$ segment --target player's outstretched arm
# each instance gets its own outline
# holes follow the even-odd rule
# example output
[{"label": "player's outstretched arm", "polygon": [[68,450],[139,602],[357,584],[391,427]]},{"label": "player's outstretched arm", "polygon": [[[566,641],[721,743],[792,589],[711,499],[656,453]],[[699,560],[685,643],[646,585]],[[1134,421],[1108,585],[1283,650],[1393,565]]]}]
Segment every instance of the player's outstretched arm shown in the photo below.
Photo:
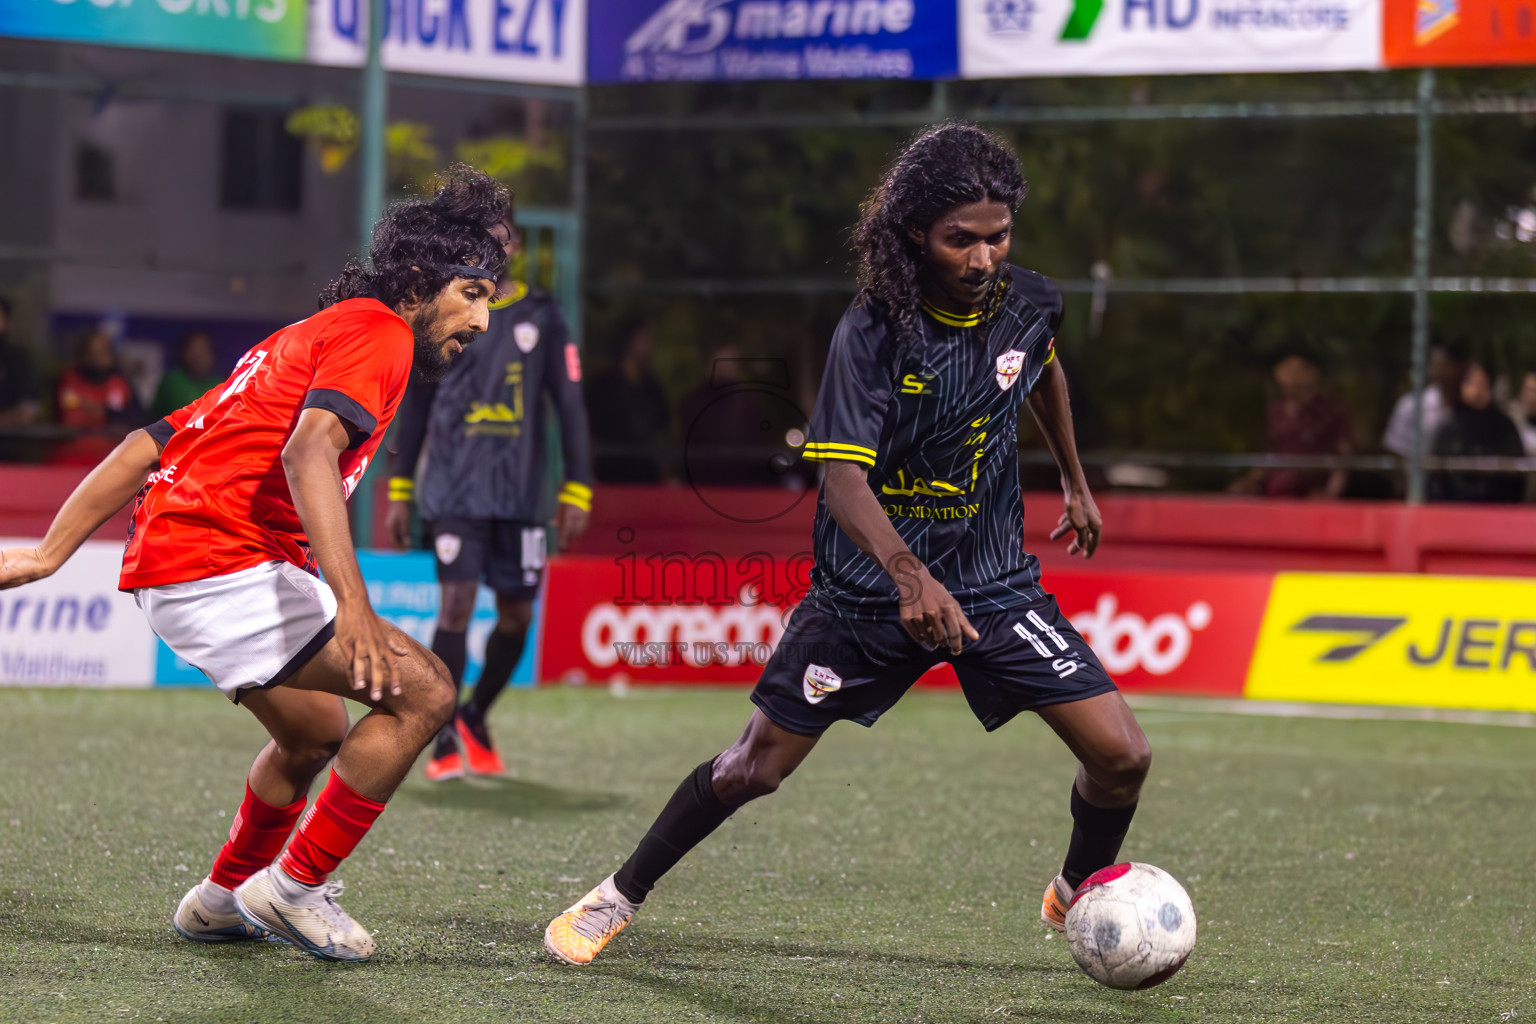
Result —
[{"label": "player's outstretched arm", "polygon": [[1053,541],[1071,533],[1075,535],[1067,550],[1070,555],[1080,553],[1090,559],[1101,541],[1102,519],[1090,492],[1077,452],[1066,379],[1059,357],[1050,361],[1044,368],[1028,400],[1031,411],[1059,467],[1065,501],[1065,509],[1050,537]]},{"label": "player's outstretched arm", "polygon": [[144,429],[132,432],[78,485],[56,515],[43,541],[35,547],[0,550],[0,589],[6,589],[47,577],[56,572],[91,534],[125,506],[143,486],[148,475],[159,466],[161,447]]},{"label": "player's outstretched arm", "polygon": [[895,530],[869,485],[864,467],[851,461],[835,460],[826,463],[824,487],[828,510],[845,534],[884,568],[899,588],[902,625],[915,640],[930,647],[946,647],[958,655],[964,641],[980,638],[949,591],[936,581]]},{"label": "player's outstretched arm", "polygon": [[350,444],[349,429],[335,413],[321,408],[305,408],[281,455],[296,511],[321,570],[337,600],[336,639],[352,662],[354,689],[368,689],[373,701],[380,701],[386,688],[397,696],[401,691],[391,654],[404,657],[409,650],[400,634],[373,612],[353,547],[338,459]]}]

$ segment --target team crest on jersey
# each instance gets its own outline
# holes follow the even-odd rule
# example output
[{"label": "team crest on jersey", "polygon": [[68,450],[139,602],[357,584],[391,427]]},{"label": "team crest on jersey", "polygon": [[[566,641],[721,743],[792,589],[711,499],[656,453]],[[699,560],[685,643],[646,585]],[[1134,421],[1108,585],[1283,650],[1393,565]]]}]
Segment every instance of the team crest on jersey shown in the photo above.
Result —
[{"label": "team crest on jersey", "polygon": [[817,704],[842,686],[842,678],[829,668],[814,664],[809,664],[803,678],[803,692],[806,700],[812,704]]},{"label": "team crest on jersey", "polygon": [[459,536],[452,534],[439,534],[435,540],[435,550],[440,562],[445,565],[451,565],[461,552],[462,541]]},{"label": "team crest on jersey", "polygon": [[1025,360],[1025,353],[1015,350],[1009,350],[997,356],[996,365],[996,379],[1000,389],[1006,391],[1017,382]]},{"label": "team crest on jersey", "polygon": [[531,322],[522,322],[513,326],[513,337],[518,348],[525,354],[529,354],[537,346],[539,339],[539,330],[537,325]]}]

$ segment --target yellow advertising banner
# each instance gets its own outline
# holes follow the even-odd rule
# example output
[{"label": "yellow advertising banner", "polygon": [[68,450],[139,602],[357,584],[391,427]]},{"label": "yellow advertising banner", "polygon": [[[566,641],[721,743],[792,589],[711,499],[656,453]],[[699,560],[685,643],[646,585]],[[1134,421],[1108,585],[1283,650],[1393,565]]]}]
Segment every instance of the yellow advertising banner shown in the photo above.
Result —
[{"label": "yellow advertising banner", "polygon": [[1502,710],[1536,711],[1536,580],[1426,576],[1281,573],[1276,578],[1245,687],[1248,698]]}]

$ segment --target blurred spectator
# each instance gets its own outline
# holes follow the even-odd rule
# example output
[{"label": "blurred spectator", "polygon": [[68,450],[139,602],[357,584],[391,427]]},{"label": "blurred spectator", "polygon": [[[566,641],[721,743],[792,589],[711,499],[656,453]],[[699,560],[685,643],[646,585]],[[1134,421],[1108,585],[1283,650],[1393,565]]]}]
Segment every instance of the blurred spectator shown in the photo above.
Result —
[{"label": "blurred spectator", "polygon": [[[1282,353],[1273,365],[1273,377],[1278,393],[1267,409],[1267,453],[1279,455],[1350,455],[1353,451],[1353,429],[1347,409],[1339,401],[1319,391],[1321,369],[1316,359],[1306,351],[1293,350]],[[1256,468],[1234,483],[1230,489],[1276,497],[1320,497],[1334,499],[1341,497],[1349,478],[1347,469],[1268,469]]]},{"label": "blurred spectator", "polygon": [[74,364],[62,372],[57,385],[56,414],[59,424],[79,430],[82,435],[56,449],[52,458],[54,462],[75,465],[93,465],[106,456],[120,439],[131,430],[144,424],[145,418],[132,386],[119,367],[111,336],[105,329],[97,328],[84,335],[77,348]]},{"label": "blurred spectator", "polygon": [[[1423,393],[1422,415],[1424,444],[1426,451],[1457,400],[1466,362],[1462,354],[1447,344],[1436,342],[1431,345],[1428,356],[1427,370],[1428,384]],[[1383,449],[1408,459],[1413,453],[1414,395],[1411,391],[1398,399],[1382,439]]]},{"label": "blurred spectator", "polygon": [[[1439,456],[1500,456],[1518,458],[1524,454],[1520,436],[1513,422],[1494,404],[1491,378],[1483,366],[1474,362],[1467,367],[1460,389],[1460,400],[1450,409],[1450,414],[1433,439],[1432,454]],[[1430,475],[1428,493],[1431,500],[1458,502],[1520,502],[1524,494],[1524,482],[1520,474],[1455,471],[1438,471]]]},{"label": "blurred spectator", "polygon": [[[629,319],[622,323],[616,335],[618,340],[615,364],[589,378],[584,392],[594,448],[593,474],[598,481],[621,483],[653,483],[663,478],[661,449],[665,445],[671,417],[667,396],[652,367],[653,337],[651,326],[642,319]],[[623,449],[606,455],[604,448]]]},{"label": "blurred spectator", "polygon": [[692,484],[781,487],[800,490],[813,478],[814,467],[799,460],[806,425],[802,414],[790,397],[788,368],[781,358],[744,358],[734,345],[727,343],[715,349],[708,362],[708,379],[680,402],[686,476]]},{"label": "blurred spectator", "polygon": [[757,454],[764,444],[764,419],[756,390],[738,387],[743,382],[742,357],[734,345],[719,346],[707,361],[705,381],[681,400],[679,408],[684,438],[685,471],[690,483],[719,485],[747,485],[772,483],[765,472],[767,453]]},{"label": "blurred spectator", "polygon": [[1519,392],[1514,401],[1510,403],[1509,413],[1520,434],[1525,453],[1529,457],[1536,457],[1536,371],[1530,371],[1525,374],[1522,380]]},{"label": "blurred spectator", "polygon": [[215,373],[215,353],[211,337],[205,331],[193,331],[184,336],[179,349],[175,366],[161,378],[149,416],[150,420],[158,420],[187,405],[221,383],[224,379]]},{"label": "blurred spectator", "polygon": [[10,328],[12,308],[7,300],[0,296],[0,428],[22,426],[32,423],[37,418],[39,403],[35,387],[32,360],[27,350],[15,343],[10,336]]}]

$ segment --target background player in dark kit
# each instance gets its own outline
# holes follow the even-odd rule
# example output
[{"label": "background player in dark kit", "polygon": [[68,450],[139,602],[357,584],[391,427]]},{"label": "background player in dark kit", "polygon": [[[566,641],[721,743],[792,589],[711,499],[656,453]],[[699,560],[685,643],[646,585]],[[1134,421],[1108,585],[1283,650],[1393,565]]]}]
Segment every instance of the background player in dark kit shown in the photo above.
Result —
[{"label": "background player in dark kit", "polygon": [[[488,330],[437,384],[413,378],[400,413],[386,523],[392,542],[402,550],[410,546],[411,500],[419,500],[424,526],[436,552],[441,599],[432,648],[461,686],[466,662],[466,634],[482,577],[496,594],[498,618],[486,646],[482,671],[471,697],[439,735],[426,771],[430,779],[460,778],[466,769],[481,774],[499,774],[505,769],[485,726],[487,712],[506,685],[522,653],[546,556],[546,395],[559,418],[565,472],[554,515],[558,546],[563,548],[585,530],[592,496],[589,429],[582,396],[579,354],[555,299],[546,292],[511,279],[509,271],[491,308]],[[508,267],[519,244],[515,233],[509,233]],[[417,487],[417,460],[425,455]]]},{"label": "background player in dark kit", "polygon": [[757,706],[737,742],[686,777],[626,864],[548,926],[545,947],[566,963],[587,963],[624,927],[660,877],[744,803],[774,791],[811,751],[823,730],[842,718],[870,725],[931,665],[951,661],[973,711],[989,731],[1027,709],[1042,715],[1080,760],[1070,799],[1074,825],[1062,872],[1046,890],[1041,919],[1060,929],[1070,895],[1088,874],[1115,861],[1151,761],[1147,739],[1097,659],[1039,584],[1038,561],[1023,551],[1023,514],[1017,463],[1017,417],[1026,399],[1061,468],[1066,507],[1051,538],[1074,535],[1068,551],[1092,556],[1102,526],[1077,459],[1064,374],[1053,348],[1062,308],[1060,294],[1045,277],[1007,264],[1014,213],[1026,190],[1016,157],[1001,140],[975,126],[949,123],[923,130],[900,152],[867,202],[853,237],[863,288],[835,333],[805,455],[827,463],[815,520],[813,584],[751,695]]}]

